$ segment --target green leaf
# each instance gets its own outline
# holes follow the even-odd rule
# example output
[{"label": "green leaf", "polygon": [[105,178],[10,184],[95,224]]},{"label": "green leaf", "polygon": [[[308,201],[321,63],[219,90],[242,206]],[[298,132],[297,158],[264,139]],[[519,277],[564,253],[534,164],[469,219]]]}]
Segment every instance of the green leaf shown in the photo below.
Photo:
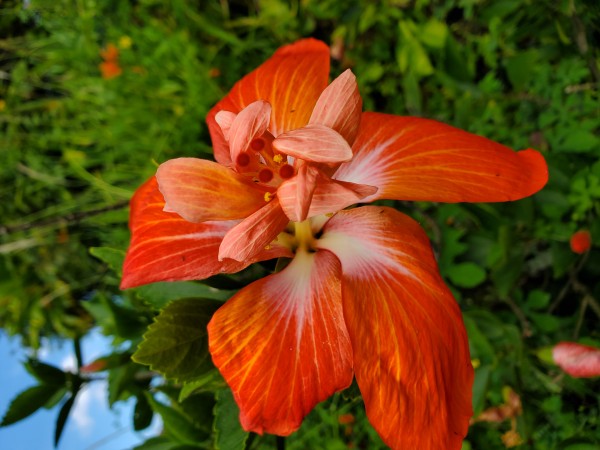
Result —
[{"label": "green leaf", "polygon": [[194,425],[185,415],[171,407],[157,401],[150,393],[146,392],[147,399],[152,409],[162,417],[164,428],[169,435],[176,440],[181,443],[193,445],[197,444],[207,438],[207,437],[201,430],[197,429]]},{"label": "green leaf", "polygon": [[474,415],[476,416],[483,411],[485,405],[485,401],[492,370],[491,366],[482,366],[475,370],[475,374],[472,392],[473,392],[472,402],[473,404]]},{"label": "green leaf", "polygon": [[541,348],[536,351],[536,356],[543,362],[552,365],[557,365],[554,361],[553,353],[553,346],[547,346]]},{"label": "green leaf", "polygon": [[226,383],[216,368],[207,372],[202,376],[191,381],[185,382],[180,392],[178,401],[182,402],[192,395],[200,392],[213,391],[227,387]]},{"label": "green leaf", "polygon": [[558,151],[574,153],[583,153],[600,149],[600,138],[590,131],[573,129],[567,134],[561,143],[556,149]]},{"label": "green leaf", "polygon": [[217,402],[214,409],[214,416],[215,418],[213,427],[215,432],[215,450],[244,450],[246,441],[248,439],[249,433],[243,430],[239,421],[239,409],[235,401],[232,393],[230,389],[224,389],[216,392],[216,398]]},{"label": "green leaf", "polygon": [[508,77],[511,83],[517,91],[525,90],[535,75],[536,62],[539,56],[537,51],[527,51],[506,59],[506,69]]},{"label": "green leaf", "polygon": [[191,450],[193,449],[204,448],[199,446],[185,445],[180,444],[179,442],[175,442],[167,437],[163,436],[158,437],[154,437],[147,440],[138,446],[134,447],[134,450]]},{"label": "green leaf", "polygon": [[556,331],[561,327],[561,323],[560,319],[549,314],[534,313],[530,313],[530,316],[533,322],[539,330],[545,333],[550,333]]},{"label": "green leaf", "polygon": [[64,385],[66,382],[66,374],[61,370],[54,366],[42,362],[36,359],[29,359],[24,365],[27,371],[39,381],[44,384],[57,385]]},{"label": "green leaf", "polygon": [[17,422],[29,416],[47,404],[62,387],[59,385],[51,385],[42,384],[27,389],[16,396],[12,401],[0,424],[0,428]]},{"label": "green leaf", "polygon": [[139,372],[140,367],[130,362],[129,364],[114,368],[109,371],[108,380],[108,400],[111,407],[118,401],[125,400],[132,396],[132,389],[136,384],[135,375]]},{"label": "green leaf", "polygon": [[125,252],[121,250],[108,247],[91,247],[89,251],[91,255],[99,259],[105,263],[116,273],[120,276],[122,273],[122,269],[123,263],[125,256]]},{"label": "green leaf", "polygon": [[231,297],[235,291],[223,290],[216,289],[196,282],[188,281],[180,282],[160,282],[136,288],[138,295],[156,309],[161,309],[171,301],[187,298],[203,298],[224,301]]},{"label": "green leaf", "polygon": [[472,262],[465,262],[463,263],[456,264],[447,268],[446,273],[451,282],[458,287],[469,288],[473,288],[481,284],[486,278],[486,273],[484,269]]},{"label": "green leaf", "polygon": [[465,314],[464,319],[465,327],[467,331],[473,359],[477,358],[481,360],[482,365],[493,365],[497,360],[495,351],[487,337],[482,332],[478,326],[476,320],[474,320],[469,316]]},{"label": "green leaf", "polygon": [[426,45],[433,48],[440,49],[445,46],[446,38],[448,34],[448,29],[446,24],[436,19],[432,18],[422,26],[421,32],[419,36],[420,40]]},{"label": "green leaf", "polygon": [[534,310],[538,310],[545,309],[549,304],[551,295],[548,293],[537,289],[530,292],[527,297],[526,303],[525,303],[527,307]]},{"label": "green leaf", "polygon": [[137,396],[136,406],[134,410],[133,419],[134,430],[139,431],[144,429],[148,427],[151,423],[153,416],[153,412],[147,399],[145,395],[142,394]]},{"label": "green leaf", "polygon": [[151,366],[152,370],[158,371],[166,377],[180,382],[193,380],[206,371],[208,367],[212,367],[208,351],[208,339],[206,327],[210,319],[220,304],[214,301],[206,299],[184,299],[169,303],[156,318],[154,323],[149,327],[144,339],[132,357],[135,362]]},{"label": "green leaf", "polygon": [[62,406],[58,416],[55,429],[54,442],[54,446],[57,447],[59,442],[67,420],[77,394],[73,394]]}]

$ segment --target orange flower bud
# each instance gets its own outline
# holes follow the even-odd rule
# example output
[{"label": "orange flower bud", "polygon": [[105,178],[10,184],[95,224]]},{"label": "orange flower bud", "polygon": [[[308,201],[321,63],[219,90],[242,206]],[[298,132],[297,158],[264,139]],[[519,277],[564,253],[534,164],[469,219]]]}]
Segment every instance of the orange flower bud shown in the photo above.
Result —
[{"label": "orange flower bud", "polygon": [[582,254],[589,250],[592,243],[591,238],[591,234],[586,230],[579,230],[572,235],[570,239],[570,246],[572,251],[578,254]]}]

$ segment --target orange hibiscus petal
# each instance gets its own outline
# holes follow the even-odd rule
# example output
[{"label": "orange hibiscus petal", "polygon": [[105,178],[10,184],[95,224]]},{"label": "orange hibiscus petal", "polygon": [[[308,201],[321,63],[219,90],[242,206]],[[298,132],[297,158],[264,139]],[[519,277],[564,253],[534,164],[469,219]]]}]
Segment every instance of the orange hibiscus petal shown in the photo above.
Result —
[{"label": "orange hibiscus petal", "polygon": [[287,255],[289,250],[274,246],[268,251],[264,251],[253,259],[241,262],[231,260],[219,261],[217,256],[222,237],[237,223],[232,221],[224,222],[207,222],[197,224],[186,221],[176,214],[164,211],[164,199],[158,188],[156,178],[152,177],[137,190],[131,201],[130,219],[131,241],[124,263],[121,290],[158,281],[174,281],[204,279],[215,274],[224,272],[229,273],[241,270],[253,262]]},{"label": "orange hibiscus petal", "polygon": [[[219,260],[229,258],[239,261],[243,261],[265,250],[269,250],[274,245],[273,241],[281,231],[283,231],[289,222],[289,218],[285,215],[278,201],[275,199],[266,204],[262,201],[264,206],[241,222],[229,231],[222,241],[219,253]],[[288,251],[287,256],[292,256]]]},{"label": "orange hibiscus petal", "polygon": [[280,152],[293,157],[312,162],[333,164],[348,161],[352,158],[352,150],[342,135],[330,128],[319,124],[311,124],[302,128],[293,130],[280,135],[273,142],[273,147]]},{"label": "orange hibiscus petal", "polygon": [[379,187],[379,192],[368,201],[382,198],[404,200],[447,202],[491,202],[510,201],[529,196],[540,190],[546,184],[548,177],[547,166],[541,154],[534,150],[515,152],[504,146],[484,138],[432,120],[375,113],[363,113],[359,135],[353,147],[355,156],[351,162],[342,165],[335,175],[336,179]]},{"label": "orange hibiscus petal", "polygon": [[269,131],[275,136],[286,131],[302,127],[307,124],[313,109],[321,93],[327,85],[329,74],[329,48],[323,42],[313,39],[304,39],[278,49],[272,57],[233,86],[229,94],[212,108],[207,116],[207,122],[213,143],[216,160],[227,166],[231,163],[229,159],[229,147],[221,129],[215,120],[215,115],[222,110],[238,113],[248,105],[258,100],[263,100],[271,104],[272,110]]},{"label": "orange hibiscus petal", "polygon": [[325,226],[318,246],[333,252],[341,260],[343,276],[343,299],[344,315],[352,343],[356,378],[364,399],[369,419],[386,444],[395,449],[458,450],[467,431],[469,419],[472,414],[471,393],[473,374],[467,338],[460,310],[439,274],[427,236],[414,220],[390,208],[366,206],[348,211],[339,212]]},{"label": "orange hibiscus petal", "polygon": [[323,92],[320,96],[310,118],[309,123],[321,124],[337,131],[352,146],[358,133],[361,118],[362,102],[354,74],[348,69],[332,82]]},{"label": "orange hibiscus petal", "polygon": [[561,342],[553,348],[552,352],[554,361],[567,373],[573,377],[582,378],[595,377],[600,376],[600,348],[593,347],[572,342]]},{"label": "orange hibiscus petal", "polygon": [[168,204],[168,210],[176,212],[185,219],[191,222],[198,222],[214,220],[222,220],[241,219],[253,213],[264,205],[264,196],[266,191],[261,189],[248,178],[233,171],[215,162],[194,158],[177,158],[165,162],[158,168],[156,177],[158,181],[160,190]]},{"label": "orange hibiscus petal", "polygon": [[214,362],[231,388],[240,410],[240,421],[244,429],[261,434],[265,432],[280,435],[288,435],[299,427],[303,418],[319,402],[349,385],[352,380],[352,352],[342,313],[339,261],[329,252],[309,253],[299,252],[289,266],[281,272],[259,280],[244,288],[216,312],[208,326],[209,348]]}]

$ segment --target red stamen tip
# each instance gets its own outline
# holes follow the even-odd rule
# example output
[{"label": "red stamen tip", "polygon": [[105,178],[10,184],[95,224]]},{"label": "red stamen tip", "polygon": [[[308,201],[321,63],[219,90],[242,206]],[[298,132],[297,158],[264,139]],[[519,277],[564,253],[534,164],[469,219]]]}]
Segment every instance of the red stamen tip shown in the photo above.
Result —
[{"label": "red stamen tip", "polygon": [[284,164],[279,170],[279,174],[281,178],[286,179],[291,178],[294,174],[294,169],[291,165],[287,164]]},{"label": "red stamen tip", "polygon": [[250,163],[250,156],[246,153],[240,153],[237,157],[236,162],[238,166],[244,167],[249,165]]},{"label": "red stamen tip", "polygon": [[250,142],[250,146],[253,150],[257,151],[261,151],[265,146],[265,142],[264,139],[260,138],[255,138]]},{"label": "red stamen tip", "polygon": [[273,179],[274,175],[272,170],[267,168],[261,169],[258,175],[259,181],[263,183],[267,183]]}]

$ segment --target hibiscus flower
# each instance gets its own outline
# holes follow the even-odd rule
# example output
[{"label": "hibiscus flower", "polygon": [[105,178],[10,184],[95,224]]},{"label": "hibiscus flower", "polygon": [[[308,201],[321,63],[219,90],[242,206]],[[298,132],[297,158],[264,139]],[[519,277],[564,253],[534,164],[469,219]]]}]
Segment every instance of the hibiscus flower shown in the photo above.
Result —
[{"label": "hibiscus flower", "polygon": [[202,279],[218,273],[239,271],[253,262],[280,257],[292,259],[284,269],[242,288],[216,312],[208,326],[210,354],[230,387],[240,410],[240,421],[245,430],[285,435],[292,433],[316,404],[348,386],[355,377],[363,397],[368,418],[386,444],[393,448],[459,449],[472,414],[471,395],[473,376],[466,333],[459,308],[441,277],[426,234],[413,219],[387,206],[346,207],[382,199],[446,202],[513,201],[536,193],[547,182],[547,168],[542,156],[534,150],[516,152],[497,143],[432,120],[364,112],[355,77],[349,69],[329,84],[329,48],[321,42],[309,38],[279,49],[269,60],[238,82],[207,116],[216,162],[192,158],[171,159],[160,166],[156,175],[137,191],[131,202],[131,243],[124,266],[123,288],[159,281]]}]

